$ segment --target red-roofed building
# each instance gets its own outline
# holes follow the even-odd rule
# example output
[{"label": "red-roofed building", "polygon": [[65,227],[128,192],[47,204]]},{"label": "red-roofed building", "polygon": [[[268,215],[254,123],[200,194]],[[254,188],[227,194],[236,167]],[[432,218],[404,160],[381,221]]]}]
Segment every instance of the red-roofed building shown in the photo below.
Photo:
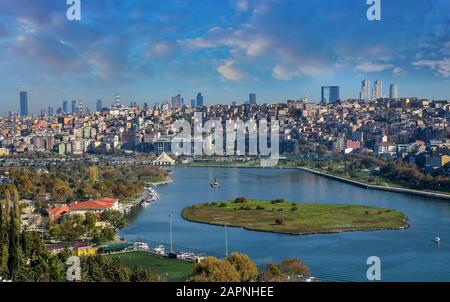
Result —
[{"label": "red-roofed building", "polygon": [[98,200],[91,200],[84,202],[79,203],[75,203],[70,206],[70,214],[77,215],[83,215],[87,212],[101,213],[108,210],[120,210],[119,200],[111,198],[103,198]]},{"label": "red-roofed building", "polygon": [[53,219],[58,219],[62,216],[70,212],[70,210],[69,206],[65,205],[64,206],[54,207],[50,209],[47,210],[48,215],[50,219],[55,220]]}]

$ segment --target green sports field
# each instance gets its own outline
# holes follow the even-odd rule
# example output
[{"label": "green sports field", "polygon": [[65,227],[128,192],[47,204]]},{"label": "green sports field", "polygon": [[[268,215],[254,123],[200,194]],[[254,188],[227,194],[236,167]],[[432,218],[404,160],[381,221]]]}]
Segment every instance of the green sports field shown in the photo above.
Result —
[{"label": "green sports field", "polygon": [[161,257],[160,256],[147,253],[143,252],[132,252],[130,253],[123,253],[111,255],[110,257],[117,258],[126,266],[132,269],[133,267],[137,265],[150,269],[152,273],[160,277],[161,281],[178,282],[186,281],[191,273],[193,268],[193,264],[183,261]]}]

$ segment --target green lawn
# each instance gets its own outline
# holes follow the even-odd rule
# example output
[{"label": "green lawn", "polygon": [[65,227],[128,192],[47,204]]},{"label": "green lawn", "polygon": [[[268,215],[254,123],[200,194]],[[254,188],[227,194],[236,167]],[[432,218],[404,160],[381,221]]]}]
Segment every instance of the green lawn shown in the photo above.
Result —
[{"label": "green lawn", "polygon": [[[270,201],[256,200],[250,200],[245,203],[234,203],[233,201],[196,205],[183,209],[182,216],[185,220],[216,225],[228,225],[232,227],[241,227],[250,230],[301,235],[320,233],[334,233],[352,231],[369,231],[389,229],[400,229],[408,227],[407,218],[403,213],[393,210],[351,205],[315,204],[285,202],[281,204],[274,204]],[[275,221],[282,219],[282,224]]]},{"label": "green lawn", "polygon": [[126,266],[132,269],[137,265],[150,269],[152,273],[160,277],[162,281],[177,282],[181,282],[186,281],[191,273],[194,265],[188,262],[171,259],[166,258],[151,254],[142,252],[132,252],[130,253],[123,253],[111,255],[110,257],[119,258],[122,263]]}]

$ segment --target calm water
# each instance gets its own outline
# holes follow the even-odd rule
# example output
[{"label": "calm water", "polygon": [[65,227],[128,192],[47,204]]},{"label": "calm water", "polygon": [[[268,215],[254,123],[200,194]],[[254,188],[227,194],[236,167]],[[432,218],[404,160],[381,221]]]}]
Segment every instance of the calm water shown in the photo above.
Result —
[{"label": "calm water", "polygon": [[[311,269],[313,275],[325,281],[365,281],[367,268],[366,261],[369,256],[379,256],[382,262],[382,281],[450,281],[450,202],[436,200],[387,192],[367,190],[297,170],[193,168],[176,168],[171,176],[175,180],[173,184],[159,187],[160,200],[140,212],[120,234],[129,240],[142,239],[169,243],[169,213],[173,213],[173,240],[176,245],[224,254],[225,250],[225,235],[224,228],[187,222],[180,217],[181,210],[191,204],[232,199],[241,196],[256,199],[268,199],[283,198],[289,201],[319,203],[335,203],[354,204],[393,208],[402,211],[409,217],[411,227],[403,231],[360,232],[325,235],[295,236],[255,232],[238,229],[228,229],[229,250],[246,253],[259,264],[271,261],[280,261],[285,258],[296,257],[302,258]],[[213,190],[209,186],[216,176],[221,185],[221,189]],[[431,241],[437,233],[441,238],[443,243],[437,245]]]}]

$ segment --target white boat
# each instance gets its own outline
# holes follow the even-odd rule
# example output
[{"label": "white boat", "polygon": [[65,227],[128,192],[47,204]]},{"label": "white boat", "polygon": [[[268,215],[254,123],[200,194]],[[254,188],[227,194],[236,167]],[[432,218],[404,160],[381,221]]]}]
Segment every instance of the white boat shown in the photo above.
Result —
[{"label": "white boat", "polygon": [[153,249],[153,252],[160,255],[165,255],[165,247],[162,245],[160,245]]},{"label": "white boat", "polygon": [[221,186],[219,182],[218,182],[216,178],[215,181],[209,185],[214,189],[219,189]]},{"label": "white boat", "polygon": [[136,242],[135,241],[134,246],[138,251],[148,251],[150,249],[148,245],[149,244],[147,244],[143,242]]},{"label": "white boat", "polygon": [[440,237],[436,236],[433,241],[436,243],[440,243],[441,241]]}]

